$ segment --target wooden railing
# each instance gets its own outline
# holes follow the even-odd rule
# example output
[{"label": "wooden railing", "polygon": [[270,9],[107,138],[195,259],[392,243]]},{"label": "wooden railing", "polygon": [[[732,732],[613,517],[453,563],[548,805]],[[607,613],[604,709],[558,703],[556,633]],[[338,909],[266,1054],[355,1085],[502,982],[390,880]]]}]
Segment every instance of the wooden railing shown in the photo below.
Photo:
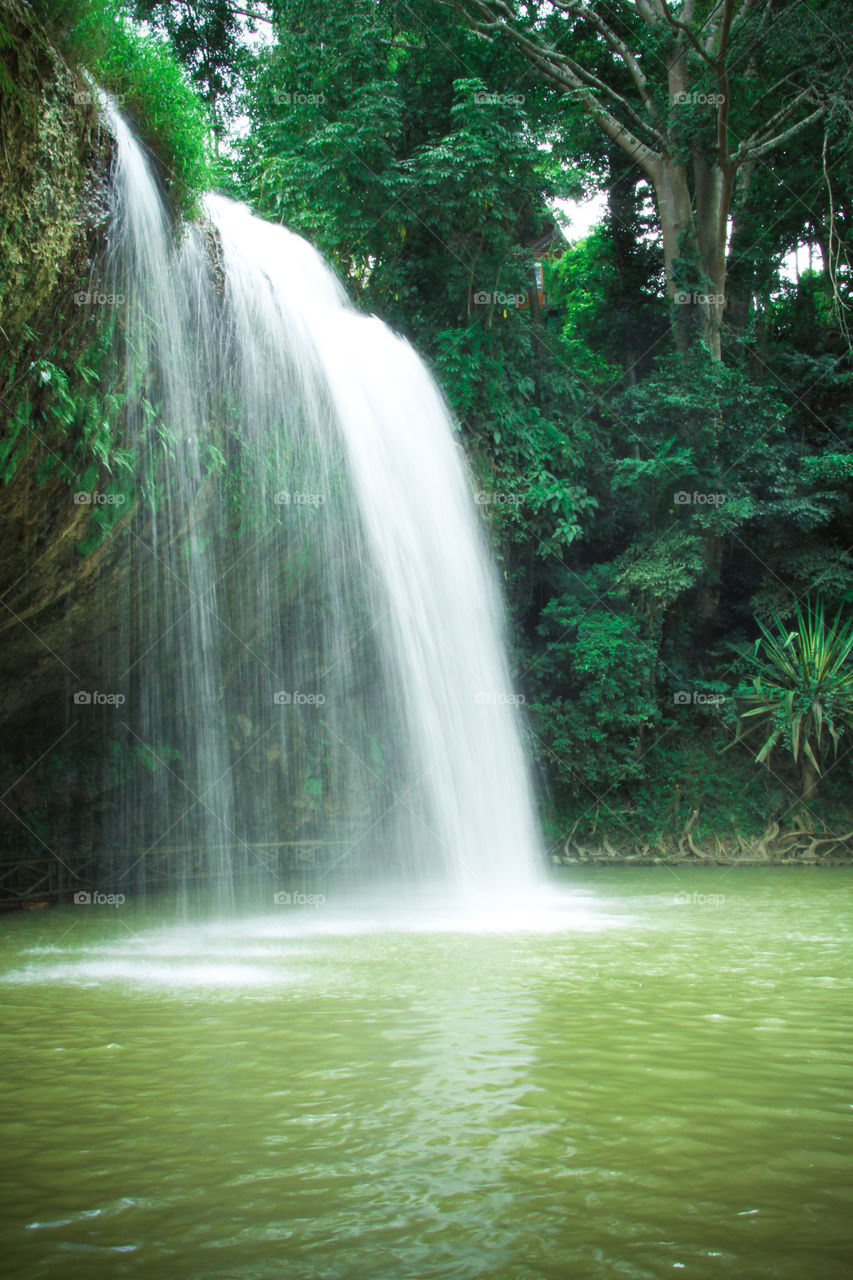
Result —
[{"label": "wooden railing", "polygon": [[[108,850],[95,854],[44,854],[39,856],[7,854],[0,856],[0,911],[30,905],[70,900],[76,891],[96,889],[107,892],[135,892],[144,886],[153,889],[213,883],[232,874],[229,865],[216,870],[215,854],[230,852],[228,847],[176,845],[141,849]],[[301,840],[257,843],[243,842],[229,848],[236,875],[241,875],[244,864],[250,876],[277,881],[283,874],[297,870],[324,872],[345,859],[358,841]]]}]

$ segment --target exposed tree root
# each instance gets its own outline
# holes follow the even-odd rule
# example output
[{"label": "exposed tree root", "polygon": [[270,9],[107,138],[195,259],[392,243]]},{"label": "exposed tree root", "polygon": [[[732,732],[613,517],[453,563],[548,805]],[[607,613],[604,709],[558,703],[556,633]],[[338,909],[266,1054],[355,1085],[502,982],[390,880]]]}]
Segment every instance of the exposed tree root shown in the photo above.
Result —
[{"label": "exposed tree root", "polygon": [[853,830],[845,833],[816,832],[802,827],[782,831],[778,822],[772,822],[762,834],[756,837],[721,837],[717,833],[693,834],[699,813],[695,810],[679,835],[658,839],[653,846],[647,843],[614,848],[606,835],[598,840],[587,838],[587,843],[576,838],[576,823],[565,840],[562,855],[554,860],[565,862],[686,862],[728,864],[755,864],[851,862],[853,866]]}]

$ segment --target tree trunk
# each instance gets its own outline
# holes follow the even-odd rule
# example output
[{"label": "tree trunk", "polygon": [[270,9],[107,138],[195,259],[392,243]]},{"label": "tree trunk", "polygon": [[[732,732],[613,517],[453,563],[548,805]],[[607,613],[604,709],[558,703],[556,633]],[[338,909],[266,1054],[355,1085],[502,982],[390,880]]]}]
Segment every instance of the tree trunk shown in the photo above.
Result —
[{"label": "tree trunk", "polygon": [[[676,348],[683,355],[697,335],[704,339],[714,360],[721,360],[721,328],[725,297],[726,261],[726,233],[731,191],[730,179],[717,167],[705,166],[694,159],[696,175],[695,214],[685,167],[665,156],[655,176],[655,188],[663,233],[667,291],[673,303],[673,335]],[[723,554],[722,542],[718,535],[708,533],[703,539],[703,555],[708,581],[697,593],[697,609],[700,626],[706,624],[718,607]],[[689,262],[692,257],[696,266],[679,280],[679,259]],[[690,434],[691,424],[688,420],[684,426],[685,436]]]},{"label": "tree trunk", "polygon": [[718,163],[709,164],[703,154],[695,153],[693,162],[696,215],[696,233],[700,267],[707,284],[707,289],[699,304],[702,318],[702,334],[715,360],[721,360],[721,340],[722,320],[726,299],[726,244],[733,175]]},{"label": "tree trunk", "polygon": [[804,754],[800,763],[800,782],[802,799],[806,801],[816,798],[818,790],[818,773],[811,761]]},{"label": "tree trunk", "polygon": [[691,201],[685,167],[665,155],[656,169],[653,181],[662,230],[667,294],[674,306],[673,323],[673,335],[676,349],[683,353],[690,348],[694,327],[695,291],[677,287],[677,260],[682,258],[694,239]]},{"label": "tree trunk", "polygon": [[[638,184],[646,179],[640,167],[631,163],[619,147],[612,145],[608,148],[609,179],[607,193],[609,216],[609,228],[614,251],[616,312],[613,321],[622,353],[626,384],[630,387],[637,386],[637,363],[643,354],[635,340],[635,327],[630,313],[636,298],[637,278],[638,229],[640,220]],[[634,456],[639,458],[639,443],[634,441]]]},{"label": "tree trunk", "polygon": [[[662,231],[668,296],[676,309],[673,320],[673,333],[677,351],[686,352],[697,333],[707,343],[713,359],[720,361],[722,321],[726,298],[726,246],[728,217],[731,199],[731,175],[699,158],[694,158],[695,192],[692,200],[686,166],[664,154],[653,179]],[[678,264],[682,261],[689,263],[692,258],[695,263],[693,270],[681,271]]]},{"label": "tree trunk", "polygon": [[732,231],[729,244],[726,285],[726,327],[737,337],[744,333],[749,317],[751,300],[755,289],[755,271],[752,251],[755,241],[755,233],[748,220],[748,201],[756,162],[750,161],[740,169],[738,180],[738,198],[732,209]]}]

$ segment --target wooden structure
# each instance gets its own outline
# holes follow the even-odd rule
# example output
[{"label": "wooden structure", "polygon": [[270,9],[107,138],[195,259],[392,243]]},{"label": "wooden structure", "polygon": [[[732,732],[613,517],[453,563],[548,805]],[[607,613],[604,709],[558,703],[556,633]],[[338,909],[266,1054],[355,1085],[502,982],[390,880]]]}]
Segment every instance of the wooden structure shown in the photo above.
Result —
[{"label": "wooden structure", "polygon": [[[73,894],[83,891],[132,894],[144,889],[161,890],[189,885],[213,884],[227,873],[216,874],[211,865],[214,849],[186,845],[133,850],[112,850],[96,854],[5,855],[0,861],[0,911],[73,900]],[[304,840],[253,844],[247,842],[237,846],[235,860],[238,878],[240,862],[244,862],[252,878],[278,883],[285,874],[298,870],[324,874],[348,856],[358,841],[337,841]]]}]

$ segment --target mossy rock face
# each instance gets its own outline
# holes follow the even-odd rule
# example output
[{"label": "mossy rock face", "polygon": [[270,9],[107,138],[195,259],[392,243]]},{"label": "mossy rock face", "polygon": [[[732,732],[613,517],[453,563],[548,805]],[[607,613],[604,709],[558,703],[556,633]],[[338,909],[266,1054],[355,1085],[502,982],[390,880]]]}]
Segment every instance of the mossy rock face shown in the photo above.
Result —
[{"label": "mossy rock face", "polygon": [[43,363],[57,358],[64,362],[72,395],[75,359],[93,339],[84,309],[75,305],[75,295],[90,276],[91,265],[103,251],[108,217],[107,188],[114,143],[101,127],[91,89],[72,71],[52,44],[31,8],[17,0],[7,0],[0,16],[0,175],[0,242],[0,483],[7,484],[24,458],[41,450],[41,476],[53,468],[69,476],[65,442],[38,428],[50,419],[43,406],[50,376]]},{"label": "mossy rock face", "polygon": [[[73,504],[76,441],[64,439],[50,426],[41,404],[49,388],[41,364],[50,357],[60,329],[69,375],[76,355],[92,339],[84,309],[74,306],[74,294],[102,251],[107,220],[107,182],[113,142],[101,127],[90,87],[68,67],[31,8],[20,0],[4,0],[0,21],[0,173],[0,315],[0,443],[4,459],[2,497],[4,517],[0,537],[3,587],[11,593],[6,602],[23,616],[59,600],[74,578],[69,557],[77,541],[86,536],[91,510]],[[13,584],[38,556],[41,571],[29,570],[17,588]],[[27,668],[26,676],[37,674],[38,663]]]},{"label": "mossy rock face", "polygon": [[18,347],[24,325],[36,330],[56,291],[82,266],[91,229],[86,226],[84,199],[100,149],[98,116],[88,86],[72,72],[52,45],[32,12],[17,0],[7,0],[0,21],[0,87],[3,93],[0,120],[3,142],[0,165],[5,172],[0,188],[0,312],[5,339],[12,351]]},{"label": "mossy rock face", "polygon": [[[122,539],[107,539],[87,558],[77,548],[91,528],[91,508],[73,503],[72,443],[40,429],[39,402],[45,387],[38,368],[56,342],[58,325],[69,360],[92,339],[83,308],[74,307],[74,295],[102,250],[107,213],[107,182],[113,143],[101,127],[90,88],[54,48],[34,12],[20,0],[3,0],[0,14],[0,444],[6,445],[19,432],[1,495],[3,518],[0,522],[0,647],[0,711],[4,741],[3,789],[17,783],[32,762],[60,736],[74,677],[101,632],[117,622]],[[25,778],[21,796],[11,791],[6,800],[23,816],[51,802],[49,794],[27,795]],[[0,845],[13,848],[27,842],[26,828],[6,813]],[[26,405],[35,429],[20,430],[21,406]],[[102,744],[89,743],[94,763]],[[85,745],[75,764],[84,767]],[[49,842],[54,830],[42,828]]]}]

